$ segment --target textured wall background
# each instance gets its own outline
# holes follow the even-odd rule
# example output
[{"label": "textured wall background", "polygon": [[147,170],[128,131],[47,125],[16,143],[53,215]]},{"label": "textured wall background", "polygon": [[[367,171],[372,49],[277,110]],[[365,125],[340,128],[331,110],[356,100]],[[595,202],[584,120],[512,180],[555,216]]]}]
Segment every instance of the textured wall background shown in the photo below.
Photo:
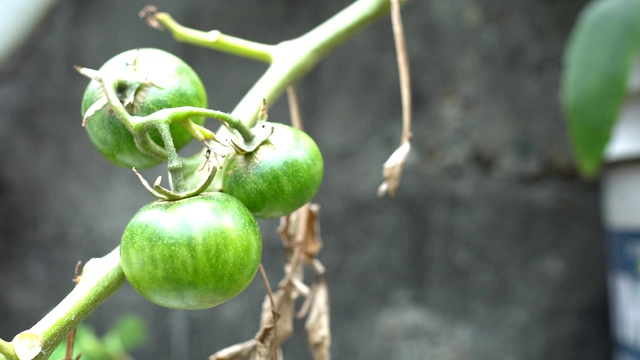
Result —
[{"label": "textured wall background", "polygon": [[[324,151],[327,177],[316,199],[322,206],[322,234],[326,245],[321,259],[327,267],[332,303],[333,356],[337,359],[607,359],[610,351],[605,278],[605,249],[600,222],[597,184],[584,182],[574,177],[559,105],[559,78],[563,46],[576,15],[586,1],[473,0],[411,1],[404,10],[413,77],[415,122],[414,151],[396,199],[378,199],[375,194],[383,162],[398,143],[400,111],[396,65],[389,20],[384,19],[337,50],[297,85],[307,129]],[[75,262],[103,255],[115,246],[128,219],[150,198],[130,171],[112,166],[94,150],[80,125],[80,100],[87,81],[72,70],[74,64],[96,68],[114,54],[131,48],[153,46],[175,53],[192,65],[201,75],[208,89],[211,107],[229,111],[264,69],[264,65],[174,42],[168,33],[152,30],[136,17],[143,1],[60,1],[28,40],[0,71],[0,283],[0,337],[7,339],[28,328],[70,291]],[[126,286],[87,320],[104,331],[117,315],[132,312],[142,313],[153,332],[153,343],[135,354],[137,358],[203,359],[216,350],[254,336],[264,287],[258,280],[235,300],[203,313],[166,310],[146,302]],[[216,29],[259,41],[276,42],[301,33],[346,6],[350,1],[190,1],[180,3],[164,0],[155,4],[184,24],[203,29]],[[275,222],[261,222],[264,235],[264,261],[273,282],[281,276],[282,253]],[[284,347],[289,359],[309,358],[301,335]],[[271,119],[288,119],[283,101],[272,109]]]}]

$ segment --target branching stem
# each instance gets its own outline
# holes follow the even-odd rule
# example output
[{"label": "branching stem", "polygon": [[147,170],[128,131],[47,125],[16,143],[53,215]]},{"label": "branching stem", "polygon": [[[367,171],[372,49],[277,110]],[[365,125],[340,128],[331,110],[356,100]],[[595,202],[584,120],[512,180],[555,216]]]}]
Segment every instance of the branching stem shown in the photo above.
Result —
[{"label": "branching stem", "polygon": [[173,142],[168,121],[166,122],[158,122],[156,127],[160,134],[165,145],[165,151],[167,152],[168,168],[170,176],[172,190],[178,193],[186,192],[186,188],[184,180],[183,169],[182,171],[183,166]]},{"label": "branching stem", "polygon": [[265,44],[254,42],[224,34],[217,30],[207,32],[185,27],[176,22],[168,13],[158,13],[154,15],[156,20],[171,32],[176,41],[183,42],[203,47],[209,48],[234,55],[268,63],[272,62],[272,56],[273,46]]},{"label": "branching stem", "polygon": [[240,41],[216,31],[204,32],[182,26],[165,13],[155,13],[156,20],[166,27],[178,41],[211,48],[232,54],[251,58],[271,64],[263,75],[237,105],[231,114],[241,119],[250,127],[255,126],[263,98],[269,104],[273,104],[285,90],[288,85],[292,84],[316,65],[323,57],[360,30],[381,17],[387,15],[390,10],[390,0],[358,0],[331,18],[300,37],[274,45],[265,45],[244,40]]},{"label": "branching stem", "polygon": [[292,84],[310,70],[326,55],[361,29],[383,16],[388,14],[390,10],[389,0],[360,0],[353,3],[336,15],[307,33],[295,39],[279,43],[273,50],[273,62],[263,75],[236,106],[231,114],[247,122],[251,128],[255,123],[262,103],[262,99],[266,99],[267,104],[274,104],[286,89],[288,85]]}]

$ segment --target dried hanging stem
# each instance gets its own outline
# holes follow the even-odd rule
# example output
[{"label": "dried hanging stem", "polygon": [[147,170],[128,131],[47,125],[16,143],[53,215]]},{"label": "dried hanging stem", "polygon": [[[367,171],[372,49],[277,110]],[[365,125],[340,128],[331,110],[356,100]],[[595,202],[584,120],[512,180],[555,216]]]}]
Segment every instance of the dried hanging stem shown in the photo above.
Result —
[{"label": "dried hanging stem", "polygon": [[[271,287],[266,272],[263,267],[262,262],[259,267],[259,270],[266,287],[267,293],[267,297],[269,301],[271,307],[271,311],[273,324],[273,334],[276,339],[277,337],[277,321],[279,317],[279,314],[276,307]],[[278,349],[274,341],[272,344],[273,359],[278,359]]]},{"label": "dried hanging stem", "polygon": [[[71,331],[67,336],[67,339],[65,352],[65,356],[64,360],[77,360],[81,357],[81,353],[74,359],[73,356],[73,350],[77,331],[77,327],[74,327]],[[80,267],[82,263],[80,260],[76,264],[74,271],[74,278],[71,280],[77,285],[81,281],[82,275]]]},{"label": "dried hanging stem", "polygon": [[383,165],[383,182],[378,189],[378,196],[382,197],[387,194],[394,196],[399,185],[406,160],[410,151],[411,125],[411,92],[409,63],[403,26],[400,9],[400,0],[391,0],[391,17],[398,64],[400,85],[402,104],[403,124],[400,145]]},{"label": "dried hanging stem", "polygon": [[292,126],[301,130],[303,130],[303,126],[299,109],[298,100],[294,85],[289,85],[286,90],[290,113]]}]

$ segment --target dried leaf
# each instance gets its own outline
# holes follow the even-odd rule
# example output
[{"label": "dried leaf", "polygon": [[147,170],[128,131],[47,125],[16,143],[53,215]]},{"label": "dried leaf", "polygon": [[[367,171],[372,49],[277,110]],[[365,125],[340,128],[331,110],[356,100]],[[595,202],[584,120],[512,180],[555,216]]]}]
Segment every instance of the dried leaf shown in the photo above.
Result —
[{"label": "dried leaf", "polygon": [[289,257],[292,251],[295,235],[294,226],[292,226],[292,214],[290,214],[280,218],[280,224],[278,228],[278,232],[281,238],[283,245],[287,251]]},{"label": "dried leaf", "polygon": [[[295,296],[289,291],[280,290],[273,294],[273,297],[276,310],[278,314],[278,319],[275,328],[278,345],[287,340],[293,333],[294,325],[293,326],[295,300],[298,296]],[[262,307],[260,327],[261,329],[258,334],[266,328],[272,327],[274,326],[273,319],[274,319],[271,306],[271,302],[268,296],[265,296]]]},{"label": "dried leaf", "polygon": [[241,360],[246,359],[250,356],[255,354],[256,348],[258,342],[256,339],[252,339],[245,342],[238,344],[230,346],[217,352],[209,357],[209,360]]},{"label": "dried leaf", "polygon": [[290,292],[295,299],[300,294],[294,290],[296,290],[296,282],[303,283],[304,279],[304,269],[302,265],[301,258],[303,254],[300,248],[296,248],[293,254],[285,265],[285,275],[283,279],[279,282],[279,288]]},{"label": "dried leaf", "polygon": [[164,30],[164,26],[158,21],[156,17],[158,10],[156,6],[150,5],[145,5],[140,11],[138,15],[141,18],[147,23],[147,25],[158,30]]},{"label": "dried leaf", "polygon": [[383,182],[378,189],[378,196],[381,197],[387,194],[393,197],[400,183],[402,174],[410,149],[410,142],[406,141],[401,144],[392,154],[383,166]]},{"label": "dried leaf", "polygon": [[279,230],[283,243],[288,249],[298,244],[303,250],[305,261],[312,261],[321,249],[323,245],[320,235],[319,215],[320,207],[318,204],[307,204],[288,216],[281,218],[281,224]]},{"label": "dried leaf", "polygon": [[306,236],[304,246],[304,252],[306,256],[307,261],[312,261],[317,255],[322,248],[323,244],[320,235],[320,229],[319,218],[320,206],[317,204],[311,204],[308,208],[308,212],[306,228]]},{"label": "dried leaf", "polygon": [[309,314],[305,323],[305,328],[307,332],[307,336],[308,344],[312,351],[315,360],[330,360],[330,354],[331,335],[330,328],[330,311],[328,289],[326,282],[321,280],[314,285],[313,298]]}]

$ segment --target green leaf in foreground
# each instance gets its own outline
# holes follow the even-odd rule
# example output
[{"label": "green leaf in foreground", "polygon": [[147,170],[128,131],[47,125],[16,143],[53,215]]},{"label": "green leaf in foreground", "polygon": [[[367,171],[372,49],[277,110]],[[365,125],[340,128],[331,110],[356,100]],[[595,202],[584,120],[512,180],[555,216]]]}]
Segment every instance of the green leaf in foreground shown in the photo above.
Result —
[{"label": "green leaf in foreground", "polygon": [[[121,317],[108,332],[101,338],[97,336],[94,330],[91,326],[83,324],[78,325],[74,345],[74,357],[81,353],[81,360],[99,360],[130,359],[127,353],[132,350],[141,346],[146,342],[146,327],[142,320],[138,316],[130,315]],[[56,349],[50,357],[51,360],[60,360],[65,358],[66,346],[66,341],[63,341]]]},{"label": "green leaf in foreground", "polygon": [[640,0],[597,0],[588,5],[581,13],[570,37],[565,53],[562,85],[564,108],[568,122],[571,141],[581,172],[586,175],[594,175],[599,169],[602,163],[604,151],[609,140],[613,126],[626,97],[629,74],[635,62],[640,46]]}]

